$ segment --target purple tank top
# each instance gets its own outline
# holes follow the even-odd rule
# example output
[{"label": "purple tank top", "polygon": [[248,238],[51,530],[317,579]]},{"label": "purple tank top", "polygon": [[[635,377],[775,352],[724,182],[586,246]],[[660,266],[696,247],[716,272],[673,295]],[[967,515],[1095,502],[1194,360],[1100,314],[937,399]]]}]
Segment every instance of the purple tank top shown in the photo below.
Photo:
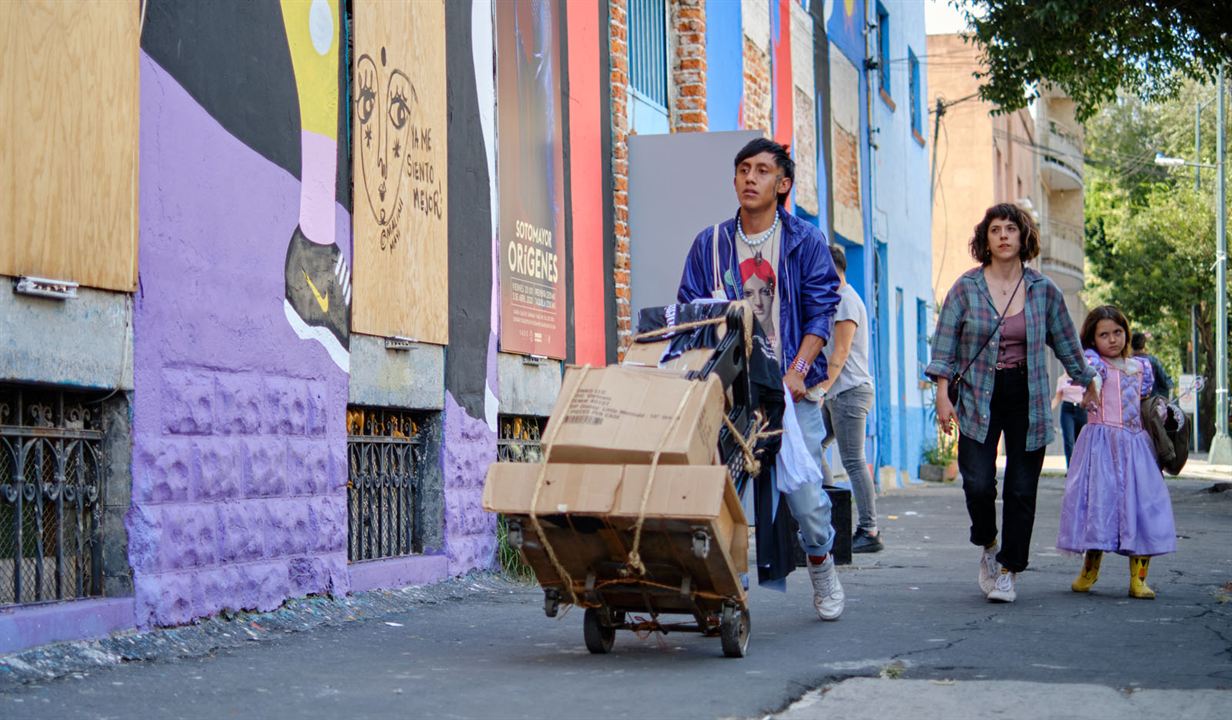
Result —
[{"label": "purple tank top", "polygon": [[998,366],[1011,367],[1026,364],[1026,329],[1025,312],[1021,311],[1005,318],[1002,328],[999,346]]}]

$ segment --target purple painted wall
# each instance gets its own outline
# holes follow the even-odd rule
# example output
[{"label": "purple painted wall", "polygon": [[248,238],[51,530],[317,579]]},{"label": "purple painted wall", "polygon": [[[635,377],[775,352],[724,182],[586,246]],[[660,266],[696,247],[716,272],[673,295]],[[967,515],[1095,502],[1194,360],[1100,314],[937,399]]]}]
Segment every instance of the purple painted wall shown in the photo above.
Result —
[{"label": "purple painted wall", "polygon": [[[289,596],[347,590],[345,413],[348,379],[319,343],[299,339],[284,317],[285,258],[300,215],[300,180],[230,134],[170,75],[143,52],[141,64],[140,218],[139,286],[134,315],[134,422],[133,503],[128,518],[130,560],[134,574],[138,625],[176,625],[227,608],[273,609]],[[349,263],[349,215],[335,205],[337,237]]]}]

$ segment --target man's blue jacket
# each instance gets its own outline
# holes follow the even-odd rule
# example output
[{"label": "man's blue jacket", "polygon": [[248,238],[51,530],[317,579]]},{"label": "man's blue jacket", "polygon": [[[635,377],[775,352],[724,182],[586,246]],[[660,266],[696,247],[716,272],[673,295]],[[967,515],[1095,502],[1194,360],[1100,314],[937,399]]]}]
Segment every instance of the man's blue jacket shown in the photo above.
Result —
[{"label": "man's blue jacket", "polygon": [[[809,334],[818,336],[828,343],[832,332],[833,319],[840,297],[838,293],[839,283],[827,242],[818,228],[788,213],[781,205],[777,210],[782,228],[780,257],[778,270],[780,307],[781,365],[784,372],[798,352],[803,336]],[[714,297],[713,291],[720,286],[714,275],[713,227],[707,227],[696,236],[686,260],[677,297],[679,303],[688,303],[698,299]],[[736,243],[735,216],[718,227],[718,251],[723,290],[729,300],[744,299]],[[819,353],[806,377],[806,387],[812,387],[829,377],[824,353]]]}]

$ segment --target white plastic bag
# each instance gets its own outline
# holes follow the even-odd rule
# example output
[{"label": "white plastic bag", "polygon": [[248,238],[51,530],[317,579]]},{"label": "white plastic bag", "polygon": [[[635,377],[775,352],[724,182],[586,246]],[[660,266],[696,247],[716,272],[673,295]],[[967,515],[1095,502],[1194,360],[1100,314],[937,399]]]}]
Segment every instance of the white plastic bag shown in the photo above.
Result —
[{"label": "white plastic bag", "polygon": [[790,493],[808,483],[822,484],[823,480],[822,472],[806,445],[795,411],[795,404],[791,399],[791,392],[784,386],[786,402],[783,417],[783,432],[781,445],[776,461],[776,486],[780,492]]}]

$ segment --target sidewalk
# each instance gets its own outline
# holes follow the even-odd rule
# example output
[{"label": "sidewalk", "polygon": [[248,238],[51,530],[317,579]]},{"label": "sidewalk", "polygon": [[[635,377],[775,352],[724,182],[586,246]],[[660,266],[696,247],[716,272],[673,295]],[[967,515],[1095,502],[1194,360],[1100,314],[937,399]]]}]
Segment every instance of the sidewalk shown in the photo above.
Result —
[{"label": "sidewalk", "polygon": [[[1232,482],[1232,465],[1213,465],[1207,462],[1205,454],[1192,454],[1189,458],[1181,474],[1174,479],[1224,482]],[[1043,476],[1063,476],[1067,473],[1064,455],[1046,455],[1042,472]],[[998,461],[998,468],[1003,470],[1005,460],[1002,456]],[[1173,479],[1169,474],[1167,479]]]}]

